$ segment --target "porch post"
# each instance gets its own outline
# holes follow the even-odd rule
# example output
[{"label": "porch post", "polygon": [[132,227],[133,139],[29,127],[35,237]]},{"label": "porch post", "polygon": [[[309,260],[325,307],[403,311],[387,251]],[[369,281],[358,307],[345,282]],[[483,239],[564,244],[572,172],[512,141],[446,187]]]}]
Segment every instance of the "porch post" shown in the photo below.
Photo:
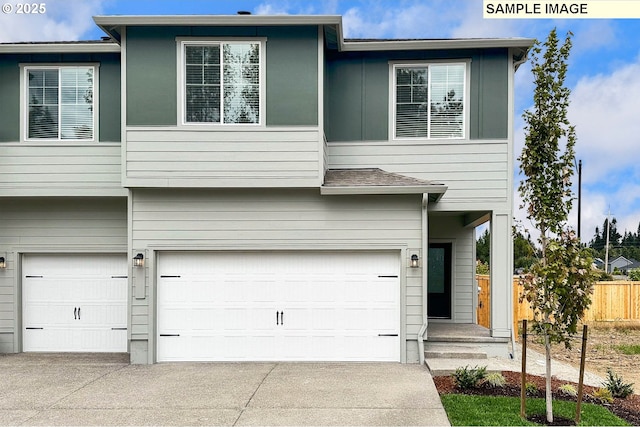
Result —
[{"label": "porch post", "polygon": [[422,257],[422,309],[423,323],[421,328],[418,333],[417,339],[418,343],[419,359],[420,364],[424,366],[424,341],[427,337],[428,319],[427,309],[428,305],[428,251],[429,249],[428,244],[429,240],[428,235],[428,205],[429,203],[428,194],[423,194],[422,201],[422,210],[421,219],[422,231],[421,235]]},{"label": "porch post", "polygon": [[513,283],[513,256],[512,219],[510,214],[493,212],[491,217],[490,244],[491,314],[491,335],[495,337],[510,338],[513,312],[512,301]]}]

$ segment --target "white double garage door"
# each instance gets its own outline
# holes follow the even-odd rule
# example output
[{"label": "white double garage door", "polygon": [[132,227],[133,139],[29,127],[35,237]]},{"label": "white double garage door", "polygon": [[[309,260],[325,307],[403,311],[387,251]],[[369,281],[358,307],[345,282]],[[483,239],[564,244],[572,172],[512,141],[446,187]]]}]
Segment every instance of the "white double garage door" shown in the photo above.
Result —
[{"label": "white double garage door", "polygon": [[[156,340],[158,361],[400,361],[400,264],[398,253],[374,252],[277,252],[161,252],[158,257],[157,280]],[[24,351],[126,351],[127,297],[126,256],[69,256],[41,256],[24,257]]]}]

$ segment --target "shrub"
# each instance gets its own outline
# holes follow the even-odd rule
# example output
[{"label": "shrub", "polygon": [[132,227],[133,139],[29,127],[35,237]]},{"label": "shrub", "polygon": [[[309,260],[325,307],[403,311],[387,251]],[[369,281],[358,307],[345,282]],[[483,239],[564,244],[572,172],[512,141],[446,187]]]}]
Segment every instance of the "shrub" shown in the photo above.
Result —
[{"label": "shrub", "polygon": [[491,388],[503,388],[506,384],[506,380],[502,374],[498,372],[493,372],[487,374],[483,381],[483,385],[484,384]]},{"label": "shrub", "polygon": [[577,391],[575,387],[571,384],[564,384],[558,388],[558,394],[574,398],[577,397]]},{"label": "shrub", "polygon": [[613,401],[613,397],[611,392],[609,389],[601,387],[594,391],[592,397],[602,403],[612,403]]},{"label": "shrub", "polygon": [[485,275],[490,274],[490,268],[488,264],[480,261],[480,262],[477,263],[476,268],[476,274]]},{"label": "shrub", "polygon": [[632,269],[628,271],[628,275],[630,280],[633,281],[640,281],[640,268],[638,269]]},{"label": "shrub", "polygon": [[526,382],[525,385],[525,391],[528,396],[536,396],[539,394],[539,390],[536,384],[532,382]]},{"label": "shrub", "polygon": [[609,367],[607,370],[607,379],[603,383],[603,387],[609,391],[612,397],[625,398],[634,392],[633,383],[625,383],[622,378],[622,377],[616,374]]},{"label": "shrub", "polygon": [[469,368],[469,366],[465,366],[464,368],[457,368],[455,372],[452,374],[456,387],[463,389],[476,388],[479,382],[485,378],[487,374],[486,370],[486,366],[480,367]]}]

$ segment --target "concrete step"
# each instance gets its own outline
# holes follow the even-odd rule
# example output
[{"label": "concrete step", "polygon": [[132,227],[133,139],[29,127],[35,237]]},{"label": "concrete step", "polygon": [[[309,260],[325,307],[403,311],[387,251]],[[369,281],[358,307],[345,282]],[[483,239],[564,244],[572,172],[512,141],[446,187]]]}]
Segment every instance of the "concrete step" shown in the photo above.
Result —
[{"label": "concrete step", "polygon": [[487,353],[478,350],[473,348],[468,348],[462,347],[458,348],[452,347],[447,348],[449,349],[440,349],[434,348],[425,350],[425,359],[487,359]]},{"label": "concrete step", "polygon": [[459,368],[467,367],[471,368],[480,367],[486,367],[488,372],[501,372],[505,367],[501,364],[494,363],[493,359],[479,360],[481,359],[437,358],[428,358],[424,361],[433,376],[447,376],[452,374]]}]

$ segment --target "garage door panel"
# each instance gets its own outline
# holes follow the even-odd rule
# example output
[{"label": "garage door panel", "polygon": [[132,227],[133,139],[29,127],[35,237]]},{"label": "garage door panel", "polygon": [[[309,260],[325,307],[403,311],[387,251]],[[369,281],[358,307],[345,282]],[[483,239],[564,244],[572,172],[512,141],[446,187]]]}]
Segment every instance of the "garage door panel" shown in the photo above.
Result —
[{"label": "garage door panel", "polygon": [[168,304],[173,303],[175,304],[189,300],[190,296],[187,291],[189,282],[187,280],[174,278],[168,278],[164,277],[160,279],[164,285],[162,296],[164,300],[161,302]]},{"label": "garage door panel", "polygon": [[34,303],[30,304],[30,309],[24,313],[23,322],[25,326],[31,328],[35,327],[54,326],[60,327],[72,325],[74,322],[74,306],[68,303],[53,301],[49,303]]},{"label": "garage door panel", "polygon": [[[186,324],[192,325],[193,332],[202,331],[211,332],[219,329],[220,327],[222,318],[220,310],[213,310],[206,307],[195,307],[188,311],[188,315],[185,320],[182,326],[183,330]],[[185,316],[187,313],[183,312]]]},{"label": "garage door panel", "polygon": [[191,348],[191,337],[179,336],[160,336],[157,343],[158,352],[163,355],[163,361],[175,361],[186,360],[190,357],[195,357]]},{"label": "garage door panel", "polygon": [[372,319],[371,326],[373,329],[379,331],[379,333],[389,333],[397,330],[397,321],[396,316],[397,314],[395,310],[391,308],[373,308],[371,318]]},{"label": "garage door panel", "polygon": [[311,329],[318,331],[332,331],[338,328],[337,315],[337,308],[318,308],[313,310],[312,316],[312,320]]},{"label": "garage door panel", "polygon": [[104,352],[127,351],[127,278],[128,262],[125,254],[27,254],[22,257],[23,276],[22,281],[23,313],[23,351],[97,351]]},{"label": "garage door panel", "polygon": [[[160,335],[170,332],[181,335],[180,340],[159,336],[158,361],[179,360],[383,360],[399,361],[400,290],[398,255],[393,253],[246,252],[242,253],[161,253],[159,257],[158,312],[158,331]],[[171,274],[181,276],[183,287],[177,293],[170,280],[162,277],[171,265]],[[397,335],[379,344],[393,348],[371,351],[380,333]],[[177,301],[170,299],[178,293],[182,309],[176,311]],[[183,346],[178,351],[172,346]]]},{"label": "garage door panel", "polygon": [[247,315],[251,320],[250,324],[251,324],[255,332],[261,333],[273,331],[274,326],[279,320],[279,316],[273,308],[274,307],[268,307],[258,306],[247,310]]}]

